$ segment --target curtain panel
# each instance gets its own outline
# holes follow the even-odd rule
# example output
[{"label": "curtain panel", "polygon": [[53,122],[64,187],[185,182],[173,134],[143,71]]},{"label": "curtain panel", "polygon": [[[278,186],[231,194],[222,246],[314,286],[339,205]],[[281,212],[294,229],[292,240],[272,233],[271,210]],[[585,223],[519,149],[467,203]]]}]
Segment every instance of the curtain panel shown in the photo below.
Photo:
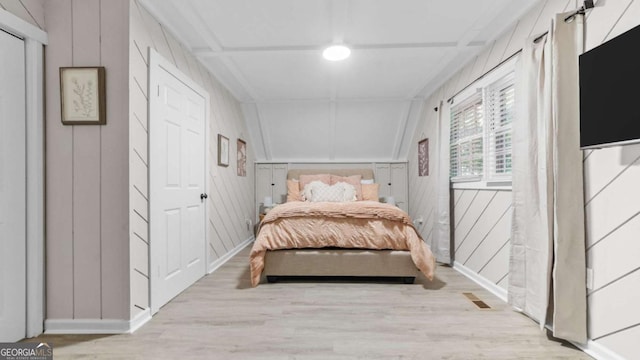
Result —
[{"label": "curtain panel", "polygon": [[574,16],[570,22],[564,20],[573,13],[556,14],[547,35],[540,38],[529,38],[525,44],[517,69],[518,120],[513,123],[513,212],[509,286],[509,302],[516,308],[540,323],[541,328],[550,324],[556,337],[583,343],[587,341],[586,314],[586,276],[582,153],[579,147],[579,102],[578,57],[583,51],[583,16]]},{"label": "curtain panel", "polygon": [[435,210],[434,225],[434,237],[432,250],[438,262],[452,264],[451,252],[450,229],[450,150],[449,146],[450,142],[450,105],[441,101],[438,108],[439,108],[437,119],[437,152],[439,156],[433,158],[437,158],[436,185],[437,201]]}]

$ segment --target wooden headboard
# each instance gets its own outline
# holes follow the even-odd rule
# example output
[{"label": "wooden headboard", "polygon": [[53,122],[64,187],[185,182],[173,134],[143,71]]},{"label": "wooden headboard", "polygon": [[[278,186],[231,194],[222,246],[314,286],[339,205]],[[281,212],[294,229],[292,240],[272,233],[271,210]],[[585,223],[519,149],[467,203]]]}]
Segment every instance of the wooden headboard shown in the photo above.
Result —
[{"label": "wooden headboard", "polygon": [[287,179],[298,179],[300,175],[328,174],[334,174],[332,175],[342,176],[361,175],[363,179],[374,179],[374,173],[372,169],[290,169],[287,174]]}]

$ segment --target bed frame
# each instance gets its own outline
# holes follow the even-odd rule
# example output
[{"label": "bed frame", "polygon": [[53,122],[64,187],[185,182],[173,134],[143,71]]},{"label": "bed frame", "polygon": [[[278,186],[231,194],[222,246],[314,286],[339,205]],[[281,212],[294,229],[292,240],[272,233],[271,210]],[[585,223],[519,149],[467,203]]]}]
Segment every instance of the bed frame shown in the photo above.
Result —
[{"label": "bed frame", "polygon": [[[390,250],[343,249],[337,248],[325,248],[321,249],[294,249],[267,251],[265,257],[265,267],[262,275],[269,282],[276,282],[282,277],[325,277],[329,276],[350,277],[387,277],[400,278],[407,284],[413,283],[419,272],[412,260],[409,251]],[[293,169],[288,171],[287,179],[295,179],[304,174],[331,174],[340,176],[361,175],[363,179],[374,179],[373,169]]]}]

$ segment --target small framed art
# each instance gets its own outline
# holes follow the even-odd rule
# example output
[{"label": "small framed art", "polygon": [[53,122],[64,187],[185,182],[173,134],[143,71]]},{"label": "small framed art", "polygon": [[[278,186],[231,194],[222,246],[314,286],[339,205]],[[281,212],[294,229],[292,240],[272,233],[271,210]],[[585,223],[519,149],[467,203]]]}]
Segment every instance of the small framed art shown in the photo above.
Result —
[{"label": "small framed art", "polygon": [[218,165],[221,166],[225,167],[229,166],[229,139],[226,137],[220,134],[218,134]]},{"label": "small framed art", "polygon": [[105,67],[60,67],[59,72],[60,77],[61,117],[62,123],[66,125],[102,125],[106,124],[106,101],[105,78]]},{"label": "small framed art", "polygon": [[246,151],[246,143],[243,139],[238,139],[237,142],[237,175],[242,177],[246,176],[246,158],[247,160]]},{"label": "small framed art", "polygon": [[427,137],[418,143],[418,166],[419,176],[429,176],[429,141]]}]

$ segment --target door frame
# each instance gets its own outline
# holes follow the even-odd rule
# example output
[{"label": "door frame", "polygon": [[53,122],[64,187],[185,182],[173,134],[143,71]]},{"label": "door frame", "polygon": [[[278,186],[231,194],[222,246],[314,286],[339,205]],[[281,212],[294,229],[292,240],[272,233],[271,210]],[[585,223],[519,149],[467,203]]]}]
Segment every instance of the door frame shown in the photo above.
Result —
[{"label": "door frame", "polygon": [[27,283],[26,324],[26,337],[32,337],[42,334],[44,329],[45,289],[44,278],[44,232],[45,226],[44,197],[45,179],[44,156],[44,45],[48,44],[48,36],[46,32],[7,11],[0,9],[0,28],[24,40],[25,44],[26,104],[26,250],[26,279]]},{"label": "door frame", "polygon": [[[148,50],[149,65],[148,88],[149,99],[148,118],[149,127],[148,138],[148,145],[150,142],[151,130],[151,119],[157,116],[158,107],[157,104],[159,97],[155,96],[151,96],[153,89],[157,89],[159,85],[159,72],[164,70],[174,76],[193,90],[205,99],[205,132],[204,136],[205,158],[205,169],[204,189],[205,193],[209,194],[209,179],[211,167],[210,140],[211,129],[210,124],[210,96],[208,92],[185,74],[151,47]],[[149,304],[152,315],[156,313],[162,305],[158,304],[154,297],[157,274],[156,260],[151,256],[156,252],[152,249],[154,242],[150,234],[149,237],[149,292]],[[209,264],[209,255],[207,250],[209,245],[208,208],[208,200],[204,205],[205,228],[204,233],[205,238],[203,252],[204,250],[205,271],[203,275],[206,275]],[[148,233],[151,234],[150,229],[151,218],[149,215]],[[151,163],[150,160],[147,175],[149,178]],[[149,204],[153,200],[149,197]]]}]

